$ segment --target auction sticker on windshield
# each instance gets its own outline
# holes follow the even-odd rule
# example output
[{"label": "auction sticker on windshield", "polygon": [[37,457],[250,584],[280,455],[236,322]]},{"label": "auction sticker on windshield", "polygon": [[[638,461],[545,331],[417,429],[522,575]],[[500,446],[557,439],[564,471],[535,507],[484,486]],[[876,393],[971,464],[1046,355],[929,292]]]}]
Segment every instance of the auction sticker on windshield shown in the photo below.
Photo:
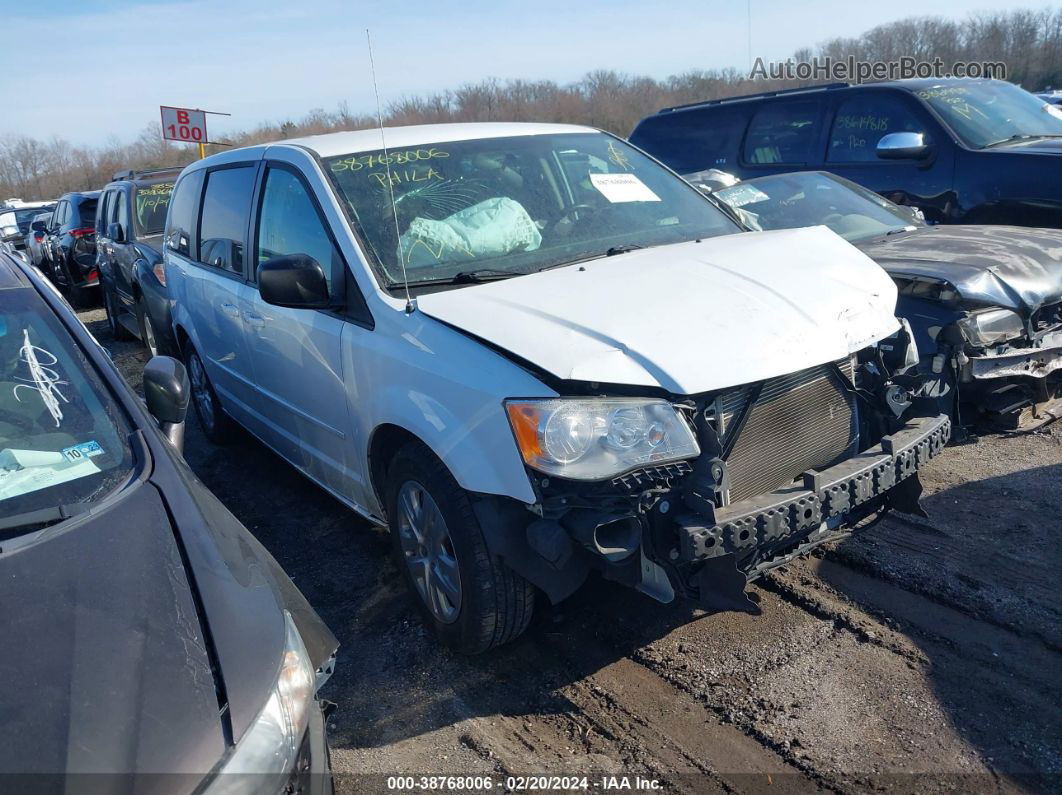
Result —
[{"label": "auction sticker on windshield", "polygon": [[54,452],[16,449],[6,449],[0,452],[0,501],[98,473],[100,468],[87,457],[68,458],[65,452]]},{"label": "auction sticker on windshield", "polygon": [[589,178],[594,187],[611,203],[620,203],[642,201],[660,201],[659,197],[635,175],[628,173],[616,174],[590,173]]}]

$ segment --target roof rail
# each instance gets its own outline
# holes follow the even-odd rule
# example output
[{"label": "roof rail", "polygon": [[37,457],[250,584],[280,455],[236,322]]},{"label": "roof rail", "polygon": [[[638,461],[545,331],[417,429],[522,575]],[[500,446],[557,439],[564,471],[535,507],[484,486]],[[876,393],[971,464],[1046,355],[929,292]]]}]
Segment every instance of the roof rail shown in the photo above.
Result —
[{"label": "roof rail", "polygon": [[696,107],[716,105],[751,99],[771,97],[790,94],[831,90],[850,87],[850,83],[844,81],[816,86],[800,87],[770,91],[760,93],[700,101],[661,109],[658,113],[664,113]]},{"label": "roof rail", "polygon": [[179,173],[183,167],[179,166],[173,167],[166,167],[150,169],[136,170],[131,169],[115,172],[112,176],[112,181],[130,180],[164,173],[175,172]]}]

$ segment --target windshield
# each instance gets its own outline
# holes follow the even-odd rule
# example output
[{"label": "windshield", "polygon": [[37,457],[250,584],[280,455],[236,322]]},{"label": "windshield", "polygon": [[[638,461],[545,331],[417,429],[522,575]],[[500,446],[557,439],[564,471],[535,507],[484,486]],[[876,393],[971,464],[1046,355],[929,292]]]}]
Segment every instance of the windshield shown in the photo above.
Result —
[{"label": "windshield", "polygon": [[[44,207],[34,207],[17,210],[13,213],[19,231],[23,234],[28,233],[32,222],[37,216],[50,208]],[[4,223],[1,218],[0,223]]]},{"label": "windshield", "polygon": [[0,289],[0,541],[26,513],[63,506],[73,512],[103,498],[130,475],[133,457],[126,441],[130,430],[77,345],[45,303],[32,289]]},{"label": "windshield", "polygon": [[[518,275],[632,246],[648,246],[674,243],[740,231],[735,223],[694,189],[624,142],[600,133],[568,133],[460,141],[389,152],[373,151],[326,159],[324,163],[360,234],[371,249],[387,287],[402,283],[401,256],[411,283],[451,279],[459,272],[489,272],[496,277]],[[388,178],[393,188],[398,232],[390,201]]]},{"label": "windshield", "polygon": [[135,194],[135,224],[138,237],[157,235],[162,233],[165,225],[166,215],[174,184],[170,182],[138,187]]},{"label": "windshield", "polygon": [[730,205],[754,230],[772,230],[824,225],[850,242],[883,234],[919,223],[894,204],[859,186],[831,175],[809,172],[760,178],[716,191],[714,196]]},{"label": "windshield", "polygon": [[968,146],[979,148],[1026,137],[1047,137],[1062,136],[1062,111],[1030,93],[1008,82],[994,81],[990,82],[938,86],[917,91],[916,95],[935,109]]}]

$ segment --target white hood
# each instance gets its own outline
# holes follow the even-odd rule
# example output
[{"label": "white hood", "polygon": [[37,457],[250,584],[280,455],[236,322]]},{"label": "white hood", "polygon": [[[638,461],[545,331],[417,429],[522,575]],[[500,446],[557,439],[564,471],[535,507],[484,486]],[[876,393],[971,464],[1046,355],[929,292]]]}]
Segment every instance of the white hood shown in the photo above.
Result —
[{"label": "white hood", "polygon": [[737,234],[694,242],[640,250],[512,279],[424,295],[417,299],[419,310],[509,351],[564,380],[660,387],[677,394],[693,394],[770,378],[844,357],[896,331],[896,288],[888,274],[864,254],[821,225],[813,228]]}]

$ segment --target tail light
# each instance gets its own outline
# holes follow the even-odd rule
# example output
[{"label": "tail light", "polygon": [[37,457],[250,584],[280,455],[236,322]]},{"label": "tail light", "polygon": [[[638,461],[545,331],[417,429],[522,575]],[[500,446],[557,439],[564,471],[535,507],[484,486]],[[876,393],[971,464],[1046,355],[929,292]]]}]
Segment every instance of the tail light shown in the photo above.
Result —
[{"label": "tail light", "polygon": [[44,236],[44,232],[36,231],[32,234],[34,234],[34,238],[38,243],[42,241]]},{"label": "tail light", "polygon": [[165,287],[166,285],[166,280],[164,263],[160,261],[153,266],[152,270],[155,276],[161,285]]},{"label": "tail light", "polygon": [[70,231],[71,236],[75,238],[79,238],[87,236],[95,233],[95,228],[80,228],[78,229],[74,229]]}]

